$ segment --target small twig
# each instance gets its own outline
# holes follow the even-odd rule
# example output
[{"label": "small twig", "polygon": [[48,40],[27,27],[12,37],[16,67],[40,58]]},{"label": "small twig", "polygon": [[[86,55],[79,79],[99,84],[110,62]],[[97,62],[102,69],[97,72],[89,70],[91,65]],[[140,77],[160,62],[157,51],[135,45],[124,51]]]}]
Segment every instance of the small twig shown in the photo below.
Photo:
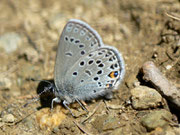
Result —
[{"label": "small twig", "polygon": [[74,120],[73,121],[78,128],[84,133],[88,135],[94,135],[88,131],[86,127],[85,127],[81,124],[77,122]]},{"label": "small twig", "polygon": [[30,99],[34,98],[33,95],[26,95],[22,96],[16,98],[18,99]]},{"label": "small twig", "polygon": [[166,12],[165,14],[169,17],[174,19],[180,21],[180,17],[176,17],[176,16]]},{"label": "small twig", "polygon": [[107,109],[109,110],[110,109],[118,110],[123,108],[122,105],[120,105],[110,104],[105,101],[104,102],[105,104]]},{"label": "small twig", "polygon": [[149,81],[157,90],[160,94],[170,102],[175,105],[175,106],[179,111],[180,109],[180,90],[177,89],[172,83],[167,80],[167,79],[160,71],[155,65],[152,61],[149,61],[145,63],[142,68],[142,71],[144,75],[143,78],[145,81]]},{"label": "small twig", "polygon": [[21,119],[15,122],[14,125],[16,125],[23,121],[23,120],[27,118],[31,115],[37,112],[37,110],[36,110],[32,112],[27,115]]},{"label": "small twig", "polygon": [[167,117],[162,116],[165,121],[169,122],[171,126],[178,127],[180,127],[180,125],[179,124],[174,122],[174,121],[171,120],[166,118]]},{"label": "small twig", "polygon": [[7,76],[7,75],[16,71],[17,71],[17,66],[15,66],[17,65],[13,66],[6,71],[0,73],[0,75],[2,78]]},{"label": "small twig", "polygon": [[102,102],[101,100],[100,102],[94,109],[91,113],[89,113],[88,117],[82,121],[82,123],[86,122],[89,118],[93,116],[99,107],[99,106]]}]

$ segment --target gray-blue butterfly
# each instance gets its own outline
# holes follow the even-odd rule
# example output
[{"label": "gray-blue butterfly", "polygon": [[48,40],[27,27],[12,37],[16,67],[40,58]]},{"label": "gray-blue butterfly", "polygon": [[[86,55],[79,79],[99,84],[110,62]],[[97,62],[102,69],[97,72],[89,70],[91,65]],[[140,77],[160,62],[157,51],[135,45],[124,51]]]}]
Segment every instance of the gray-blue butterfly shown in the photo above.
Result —
[{"label": "gray-blue butterfly", "polygon": [[121,54],[116,48],[104,45],[98,33],[86,23],[82,21],[74,19],[70,19],[64,28],[59,41],[57,53],[56,57],[55,70],[54,75],[55,87],[53,90],[55,97],[52,101],[51,107],[53,108],[53,103],[55,102],[59,103],[59,102],[63,101],[63,105],[72,113],[68,106],[70,103],[77,102],[85,109],[81,104],[80,100],[90,100],[102,96],[111,97],[113,90],[118,89],[121,82],[124,77],[125,71],[125,66],[124,61]]}]

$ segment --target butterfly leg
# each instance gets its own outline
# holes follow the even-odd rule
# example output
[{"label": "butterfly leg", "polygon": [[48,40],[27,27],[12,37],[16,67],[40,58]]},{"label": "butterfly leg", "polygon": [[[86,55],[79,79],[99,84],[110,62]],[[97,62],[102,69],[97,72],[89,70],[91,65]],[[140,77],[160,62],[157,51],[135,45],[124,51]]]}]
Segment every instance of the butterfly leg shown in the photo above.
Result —
[{"label": "butterfly leg", "polygon": [[59,103],[62,101],[57,97],[53,99],[51,103],[51,111],[53,108],[54,102]]},{"label": "butterfly leg", "polygon": [[82,108],[84,110],[88,113],[88,111],[82,103],[77,99],[75,99]]},{"label": "butterfly leg", "polygon": [[75,116],[72,112],[70,108],[68,107],[69,103],[65,100],[64,99],[63,104],[66,108],[67,109],[69,110],[73,117],[75,117]]}]

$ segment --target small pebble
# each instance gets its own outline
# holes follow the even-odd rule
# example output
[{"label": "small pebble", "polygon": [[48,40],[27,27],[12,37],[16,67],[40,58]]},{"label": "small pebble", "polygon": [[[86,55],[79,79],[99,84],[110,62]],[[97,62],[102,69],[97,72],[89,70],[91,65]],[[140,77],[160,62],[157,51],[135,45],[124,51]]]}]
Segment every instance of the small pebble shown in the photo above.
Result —
[{"label": "small pebble", "polygon": [[49,130],[49,131],[58,127],[66,117],[65,112],[66,110],[60,106],[58,106],[54,108],[53,109],[52,113],[49,108],[46,108],[42,109],[36,113],[36,119],[41,129],[44,129]]},{"label": "small pebble", "polygon": [[0,48],[2,48],[7,52],[5,53],[10,53],[16,51],[18,47],[22,44],[23,40],[22,42],[23,39],[19,34],[14,32],[9,32],[11,33],[6,33],[0,36]]},{"label": "small pebble", "polygon": [[3,116],[2,121],[7,123],[11,123],[15,122],[15,117],[11,114],[7,114]]},{"label": "small pebble", "polygon": [[11,79],[7,76],[5,76],[5,77],[0,75],[0,87],[3,89],[10,89],[13,83]]},{"label": "small pebble", "polygon": [[120,119],[114,116],[109,114],[110,115],[106,115],[98,116],[96,118],[92,123],[93,126],[100,132],[104,131],[113,130],[124,125],[124,123],[120,121]]}]

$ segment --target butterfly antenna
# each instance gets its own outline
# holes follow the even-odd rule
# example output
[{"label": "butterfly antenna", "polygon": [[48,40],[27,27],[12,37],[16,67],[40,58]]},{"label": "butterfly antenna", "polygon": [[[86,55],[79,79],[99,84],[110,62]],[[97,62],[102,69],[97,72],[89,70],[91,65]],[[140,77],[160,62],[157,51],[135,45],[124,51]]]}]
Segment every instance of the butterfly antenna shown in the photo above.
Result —
[{"label": "butterfly antenna", "polygon": [[45,82],[50,84],[48,86],[44,88],[44,90],[37,95],[37,96],[30,100],[25,104],[24,103],[23,107],[26,107],[30,104],[36,102],[40,100],[40,96],[44,93],[49,91],[53,88],[54,91],[54,87],[53,83],[49,82],[51,81],[43,80],[36,80],[32,78],[27,79],[33,81]]},{"label": "butterfly antenna", "polygon": [[27,81],[33,81],[44,82],[49,83],[51,85],[53,84],[49,81],[45,80],[37,80],[33,78],[28,78]]}]

